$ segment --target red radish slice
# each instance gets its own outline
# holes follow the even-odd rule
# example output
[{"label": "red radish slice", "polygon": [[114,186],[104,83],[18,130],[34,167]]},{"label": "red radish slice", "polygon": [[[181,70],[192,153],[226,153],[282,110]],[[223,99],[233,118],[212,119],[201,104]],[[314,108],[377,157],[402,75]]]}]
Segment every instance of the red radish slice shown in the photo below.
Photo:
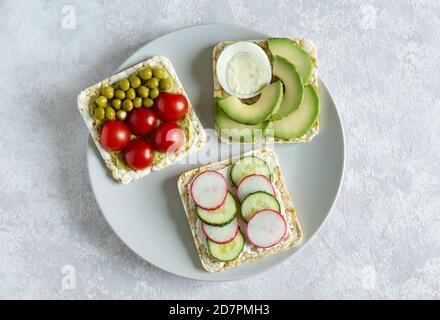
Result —
[{"label": "red radish slice", "polygon": [[270,180],[266,177],[262,175],[256,174],[252,174],[242,179],[236,191],[236,195],[240,203],[244,200],[246,196],[252,193],[260,191],[266,192],[275,196],[275,190]]},{"label": "red radish slice", "polygon": [[226,180],[222,174],[216,171],[209,170],[201,173],[194,179],[191,185],[191,195],[193,199],[197,206],[205,210],[214,210],[222,206],[226,200],[227,192],[227,184]]},{"label": "red radish slice", "polygon": [[237,219],[235,219],[230,223],[221,227],[213,226],[202,223],[202,229],[207,238],[212,241],[216,243],[221,244],[227,243],[233,240],[236,236],[239,230],[238,225]]},{"label": "red radish slice", "polygon": [[287,231],[287,226],[286,222],[284,218],[279,212],[271,210],[264,209],[255,213],[249,221],[247,225],[247,236],[249,241],[256,246],[262,248],[268,248],[273,246],[279,243],[284,237]]}]

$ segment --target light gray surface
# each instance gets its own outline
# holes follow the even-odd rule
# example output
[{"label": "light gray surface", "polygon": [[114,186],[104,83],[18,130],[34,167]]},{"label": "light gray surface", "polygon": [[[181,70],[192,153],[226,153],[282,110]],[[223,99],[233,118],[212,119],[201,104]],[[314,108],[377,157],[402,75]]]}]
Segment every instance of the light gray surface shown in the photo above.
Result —
[{"label": "light gray surface", "polygon": [[[440,157],[440,114],[439,45],[437,35],[440,25],[440,5],[438,1],[386,1],[366,3],[341,1],[339,7],[327,1],[272,1],[256,1],[258,5],[240,1],[136,1],[119,3],[71,1],[76,14],[76,29],[62,29],[70,24],[62,18],[71,10],[62,1],[1,1],[0,6],[0,94],[2,98],[0,123],[2,148],[0,188],[0,298],[232,298],[440,298],[440,175],[438,170]],[[76,96],[81,89],[107,76],[141,45],[157,36],[187,25],[213,22],[240,24],[273,35],[301,35],[312,39],[319,48],[320,73],[328,85],[342,116],[347,136],[347,169],[342,192],[329,221],[308,248],[270,272],[248,280],[218,284],[195,282],[170,275],[145,263],[122,244],[103,219],[91,194],[85,163],[86,130],[75,107]],[[76,287],[63,285],[63,269],[70,277],[72,269],[73,265],[76,276]]]}]

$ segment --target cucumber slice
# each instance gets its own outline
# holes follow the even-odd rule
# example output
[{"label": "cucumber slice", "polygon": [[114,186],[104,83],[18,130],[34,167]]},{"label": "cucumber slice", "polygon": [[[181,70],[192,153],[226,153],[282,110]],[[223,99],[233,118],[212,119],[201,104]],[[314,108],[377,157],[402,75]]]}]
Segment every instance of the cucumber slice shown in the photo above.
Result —
[{"label": "cucumber slice", "polygon": [[239,256],[243,250],[245,242],[245,239],[241,231],[239,231],[236,236],[233,240],[229,242],[224,244],[220,244],[213,242],[208,239],[207,240],[209,254],[214,258],[220,261],[226,262],[234,260],[239,257]]},{"label": "cucumber slice", "polygon": [[243,158],[236,162],[233,166],[230,173],[231,180],[235,187],[237,187],[242,179],[252,174],[259,174],[264,176],[271,180],[271,173],[269,168],[265,161],[257,157],[253,156],[250,156]]},{"label": "cucumber slice", "polygon": [[196,212],[201,221],[208,225],[219,226],[223,226],[229,224],[235,217],[238,210],[238,207],[235,200],[234,196],[228,191],[225,201],[223,205],[217,209],[213,210],[206,210],[199,207],[196,208]]},{"label": "cucumber slice", "polygon": [[279,212],[280,210],[280,205],[277,199],[272,195],[266,192],[259,192],[251,193],[245,198],[241,206],[241,214],[243,218],[246,222],[257,212],[266,209],[273,210]]}]

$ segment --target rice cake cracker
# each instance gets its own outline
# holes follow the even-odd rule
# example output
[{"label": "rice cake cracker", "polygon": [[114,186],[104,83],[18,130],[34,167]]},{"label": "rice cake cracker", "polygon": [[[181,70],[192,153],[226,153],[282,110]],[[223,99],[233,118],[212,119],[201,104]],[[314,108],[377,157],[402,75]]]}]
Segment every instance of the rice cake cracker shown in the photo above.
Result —
[{"label": "rice cake cracker", "polygon": [[[292,38],[292,40],[308,53],[312,62],[312,72],[308,83],[312,84],[318,90],[318,69],[317,50],[312,41],[302,38]],[[217,77],[216,68],[218,59],[222,51],[228,46],[237,42],[238,41],[223,41],[216,45],[213,50],[213,75],[214,91],[213,93],[214,99],[219,99],[228,97],[229,95],[221,86]],[[300,138],[288,139],[283,139],[271,137],[267,137],[268,142],[280,143],[284,144],[289,143],[305,143],[311,141],[319,132],[319,120],[317,120],[309,131]],[[263,49],[267,55],[273,67],[273,57],[268,45],[267,40],[246,40],[249,42],[255,43]],[[229,139],[221,136],[220,131],[216,123],[215,128],[217,135],[221,141],[230,144]],[[258,95],[257,97],[244,100],[248,103],[252,104],[258,100]],[[239,142],[231,142],[235,144]]]},{"label": "rice cake cracker", "polygon": [[[296,247],[302,241],[303,233],[291,197],[286,186],[280,166],[276,154],[271,149],[265,148],[248,152],[242,155],[233,157],[229,159],[203,166],[185,173],[180,176],[178,180],[178,188],[183,205],[194,240],[197,251],[203,267],[209,272],[217,272],[224,271],[239,265],[255,261],[267,256]],[[272,182],[277,190],[277,199],[279,200],[288,228],[286,235],[281,242],[270,248],[263,249],[255,247],[247,241],[243,250],[239,257],[232,261],[228,262],[221,262],[210,256],[207,249],[206,240],[202,233],[201,224],[196,212],[196,206],[190,194],[189,188],[193,180],[198,174],[207,170],[223,170],[240,159],[249,155],[253,155],[265,161],[272,173]],[[244,233],[245,230],[240,230]]]},{"label": "rice cake cracker", "polygon": [[[177,162],[182,158],[202,148],[206,140],[206,133],[199,120],[181,83],[170,60],[163,56],[156,56],[139,63],[106,79],[99,82],[81,92],[78,97],[78,109],[105,164],[110,171],[113,178],[120,183],[126,184],[141,178],[147,175],[152,171],[157,171]],[[184,95],[188,102],[188,112],[183,120],[188,126],[184,128],[185,134],[185,141],[183,146],[174,153],[155,153],[152,167],[142,170],[137,171],[131,169],[126,166],[117,166],[119,160],[117,156],[113,156],[100,145],[100,129],[99,122],[95,120],[91,113],[91,107],[101,87],[103,87],[115,84],[120,80],[131,76],[137,73],[145,67],[154,68],[161,68],[165,69],[176,88],[176,92]]]}]

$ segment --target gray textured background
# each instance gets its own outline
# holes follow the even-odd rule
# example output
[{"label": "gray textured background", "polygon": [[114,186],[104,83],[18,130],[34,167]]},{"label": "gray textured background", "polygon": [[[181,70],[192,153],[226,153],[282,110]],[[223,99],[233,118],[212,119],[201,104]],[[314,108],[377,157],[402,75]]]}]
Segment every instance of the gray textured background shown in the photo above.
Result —
[{"label": "gray textured background", "polygon": [[[439,59],[440,1],[407,1],[331,1],[140,1],[23,1],[1,0],[0,5],[0,145],[2,152],[0,161],[0,298],[210,298],[214,299],[275,298],[440,298],[440,100]],[[287,262],[260,276],[243,281],[212,284],[187,280],[166,273],[144,262],[123,245],[105,222],[92,195],[87,176],[85,158],[87,131],[75,107],[77,94],[85,87],[107,76],[139,47],[160,35],[184,26],[213,22],[239,24],[273,35],[299,35],[312,39],[318,47],[321,74],[330,88],[342,116],[347,137],[347,170],[341,193],[329,221],[309,246]],[[63,268],[70,265],[76,269],[76,289],[62,290]],[[76,29],[63,29],[63,5],[72,5],[76,15]]]}]

